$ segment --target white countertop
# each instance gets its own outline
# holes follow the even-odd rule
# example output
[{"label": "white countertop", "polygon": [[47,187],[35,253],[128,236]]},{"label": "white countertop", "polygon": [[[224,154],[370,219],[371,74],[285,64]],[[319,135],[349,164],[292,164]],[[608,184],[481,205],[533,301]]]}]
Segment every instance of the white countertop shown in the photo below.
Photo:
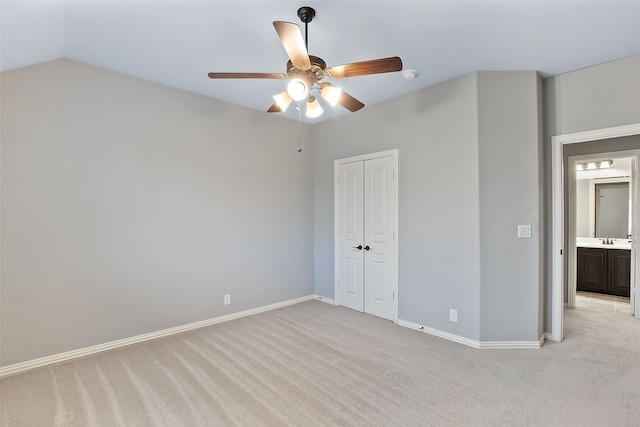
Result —
[{"label": "white countertop", "polygon": [[612,239],[614,242],[614,244],[602,244],[603,239],[589,238],[577,238],[576,245],[578,247],[598,248],[607,249],[616,249],[631,250],[631,243],[626,239]]}]

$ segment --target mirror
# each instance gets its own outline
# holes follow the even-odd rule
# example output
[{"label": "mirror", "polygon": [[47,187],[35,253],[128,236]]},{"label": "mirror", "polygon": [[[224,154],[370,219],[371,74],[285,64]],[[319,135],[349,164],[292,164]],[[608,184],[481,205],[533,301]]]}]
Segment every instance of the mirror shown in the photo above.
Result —
[{"label": "mirror", "polygon": [[[580,167],[594,163],[591,159],[582,159],[576,162],[576,237],[597,238],[627,239],[631,233],[632,217],[630,184],[631,166],[631,158],[621,158],[607,161],[609,168]],[[606,162],[596,161],[595,164]]]},{"label": "mirror", "polygon": [[617,183],[595,183],[595,238],[603,238],[607,237],[625,239],[631,234],[629,224],[629,212],[630,208],[629,191],[629,182],[621,182]]}]

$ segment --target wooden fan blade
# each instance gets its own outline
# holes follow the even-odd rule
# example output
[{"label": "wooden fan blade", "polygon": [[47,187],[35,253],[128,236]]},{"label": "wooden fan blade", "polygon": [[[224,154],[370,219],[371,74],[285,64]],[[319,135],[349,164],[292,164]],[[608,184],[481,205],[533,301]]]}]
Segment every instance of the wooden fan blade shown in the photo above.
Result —
[{"label": "wooden fan blade", "polygon": [[397,57],[391,57],[365,61],[331,67],[324,73],[333,78],[341,78],[377,74],[392,72],[401,71],[403,66],[400,58],[396,56]]},{"label": "wooden fan blade", "polygon": [[282,109],[277,105],[279,104],[275,103],[266,111],[270,113],[282,112]]},{"label": "wooden fan blade", "polygon": [[300,28],[294,23],[280,21],[276,21],[272,23],[293,65],[299,66],[310,67],[311,63],[307,51],[305,44]]},{"label": "wooden fan blade", "polygon": [[244,78],[273,79],[277,79],[286,78],[287,76],[282,74],[276,73],[238,73],[216,72],[210,72],[207,77],[214,79],[229,79]]},{"label": "wooden fan blade", "polygon": [[338,98],[338,103],[350,111],[354,112],[359,110],[365,106],[362,102],[350,95],[343,90],[339,99]]}]

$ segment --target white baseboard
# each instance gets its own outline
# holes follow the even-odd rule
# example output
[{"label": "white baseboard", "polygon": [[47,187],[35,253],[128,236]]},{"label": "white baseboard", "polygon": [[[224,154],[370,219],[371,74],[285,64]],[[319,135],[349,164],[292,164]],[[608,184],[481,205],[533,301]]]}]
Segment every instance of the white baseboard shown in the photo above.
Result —
[{"label": "white baseboard", "polygon": [[315,295],[306,296],[243,311],[192,323],[132,337],[61,353],[11,365],[0,367],[0,378],[51,364],[86,356],[109,350],[171,335],[251,315],[287,306],[314,299]]},{"label": "white baseboard", "polygon": [[541,337],[539,341],[477,341],[465,337],[431,328],[415,323],[399,319],[397,323],[398,325],[424,332],[428,334],[432,335],[452,341],[479,349],[522,349],[541,348],[544,341],[544,337]]},{"label": "white baseboard", "polygon": [[479,348],[484,349],[537,349],[541,348],[545,340],[544,336],[537,341],[483,341],[479,342]]}]

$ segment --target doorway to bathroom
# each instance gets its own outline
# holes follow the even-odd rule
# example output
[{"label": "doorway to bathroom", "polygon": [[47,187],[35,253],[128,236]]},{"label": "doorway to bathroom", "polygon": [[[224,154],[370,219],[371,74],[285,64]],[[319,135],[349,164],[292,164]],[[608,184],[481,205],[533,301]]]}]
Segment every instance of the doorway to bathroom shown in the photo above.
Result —
[{"label": "doorway to bathroom", "polygon": [[[564,307],[571,287],[567,286],[567,274],[575,270],[575,256],[573,256],[573,266],[568,265],[572,257],[567,256],[575,252],[575,230],[573,232],[573,239],[568,239],[568,233],[573,229],[568,226],[568,217],[569,204],[566,200],[567,188],[573,180],[567,178],[570,174],[575,179],[575,171],[568,167],[567,156],[582,154],[598,154],[614,151],[618,154],[625,150],[640,150],[640,122],[621,126],[553,136],[551,140],[551,249],[550,257],[551,267],[551,293],[550,297],[551,311],[551,331],[546,335],[547,339],[558,342],[563,341],[563,325]],[[635,251],[636,239],[635,233],[632,237],[632,255],[635,265],[639,265],[637,251]],[[635,298],[634,309],[636,319],[640,319],[640,298]],[[631,286],[631,292],[638,292],[638,275],[634,275]],[[634,193],[638,193],[637,175],[633,177],[634,183]],[[638,215],[634,215],[634,230],[638,229]],[[573,147],[580,147],[576,152],[566,154]],[[638,197],[634,194],[636,202]]]},{"label": "doorway to bathroom", "polygon": [[633,227],[635,215],[634,176],[640,150],[621,153],[598,153],[568,157],[567,165],[568,187],[568,241],[567,308],[577,307],[593,311],[604,311],[630,315],[634,315],[631,287],[632,280],[635,276],[636,264],[632,246]]}]

